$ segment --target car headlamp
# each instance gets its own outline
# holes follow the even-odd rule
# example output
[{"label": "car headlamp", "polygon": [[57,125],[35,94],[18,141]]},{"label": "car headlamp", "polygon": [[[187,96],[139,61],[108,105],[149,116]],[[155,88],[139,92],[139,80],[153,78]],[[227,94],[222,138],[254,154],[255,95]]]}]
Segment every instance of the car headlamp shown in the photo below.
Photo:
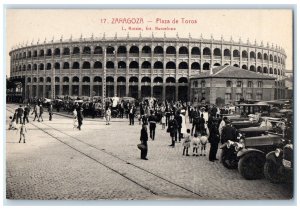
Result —
[{"label": "car headlamp", "polygon": [[275,151],[275,156],[278,157],[280,156],[281,150],[282,149],[277,148]]}]

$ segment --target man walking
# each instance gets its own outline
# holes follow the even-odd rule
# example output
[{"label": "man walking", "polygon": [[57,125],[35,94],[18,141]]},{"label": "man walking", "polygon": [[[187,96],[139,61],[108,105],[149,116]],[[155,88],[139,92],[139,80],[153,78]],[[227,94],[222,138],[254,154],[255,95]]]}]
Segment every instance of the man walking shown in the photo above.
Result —
[{"label": "man walking", "polygon": [[40,108],[38,104],[37,103],[34,107],[32,114],[34,113],[35,115],[33,120],[34,122],[37,117],[38,122],[40,122],[39,118]]},{"label": "man walking", "polygon": [[53,110],[53,106],[51,102],[48,108],[49,117],[49,121],[52,121]]},{"label": "man walking", "polygon": [[22,105],[19,105],[18,109],[17,110],[17,118],[16,123],[18,124],[19,119],[20,120],[20,124],[22,124],[22,120],[24,112],[23,107],[22,109]]},{"label": "man walking", "polygon": [[77,110],[77,113],[78,127],[77,127],[80,131],[81,129],[81,127],[83,123],[82,124],[83,120],[83,112],[82,114],[83,108],[80,106],[82,105],[80,105]]},{"label": "man walking", "polygon": [[[179,112],[178,111],[175,117],[176,122],[177,120],[177,129],[178,137],[179,137],[178,139],[180,143],[181,141],[181,135],[182,121],[182,117],[181,117]],[[175,137],[175,142],[177,142],[177,134]]]},{"label": "man walking", "polygon": [[155,135],[156,123],[156,118],[153,111],[151,111],[151,115],[150,115],[148,120],[149,122],[150,137],[153,141],[155,139]]},{"label": "man walking", "polygon": [[28,124],[29,122],[29,121],[28,117],[30,113],[30,106],[28,103],[24,108],[24,114],[23,121],[24,125],[26,120]]},{"label": "man walking", "polygon": [[129,112],[129,118],[130,124],[128,125],[134,125],[134,120],[135,110],[134,106],[131,106]]},{"label": "man walking", "polygon": [[39,118],[43,121],[43,117],[42,117],[44,110],[42,104],[40,106]]}]

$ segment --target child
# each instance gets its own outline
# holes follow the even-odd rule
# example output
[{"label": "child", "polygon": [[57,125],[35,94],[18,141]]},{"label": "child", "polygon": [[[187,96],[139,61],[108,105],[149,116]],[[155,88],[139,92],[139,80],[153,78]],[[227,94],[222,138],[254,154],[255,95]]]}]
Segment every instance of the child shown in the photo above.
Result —
[{"label": "child", "polygon": [[188,151],[189,146],[190,148],[191,137],[190,133],[190,129],[187,129],[187,135],[186,133],[184,139],[183,144],[184,148],[183,149],[183,155],[186,154],[186,156],[189,156]]},{"label": "child", "polygon": [[23,137],[23,143],[27,143],[25,141],[25,131],[27,134],[27,130],[25,124],[24,122],[23,125],[22,123],[19,129],[20,131],[20,138],[19,143],[21,143],[22,135]]},{"label": "child", "polygon": [[166,117],[167,116],[163,115],[161,120],[162,126],[162,130],[166,129],[165,128],[166,122]]},{"label": "child", "polygon": [[9,118],[11,121],[9,124],[9,128],[7,129],[12,130],[16,130],[17,128],[17,126],[14,117],[13,119],[11,115]]},{"label": "child", "polygon": [[198,150],[200,142],[200,140],[197,133],[195,133],[193,139],[192,138],[193,152],[193,156],[200,156],[198,154]]},{"label": "child", "polygon": [[201,134],[200,140],[201,146],[201,152],[200,156],[202,156],[202,152],[203,152],[203,156],[206,156],[206,145],[208,141],[208,137],[206,131],[204,130]]}]

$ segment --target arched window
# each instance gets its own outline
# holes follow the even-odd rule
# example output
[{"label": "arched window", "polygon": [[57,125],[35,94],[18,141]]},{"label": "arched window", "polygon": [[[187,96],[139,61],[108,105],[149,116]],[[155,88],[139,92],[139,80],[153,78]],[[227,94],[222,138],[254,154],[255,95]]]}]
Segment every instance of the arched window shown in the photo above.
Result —
[{"label": "arched window", "polygon": [[199,47],[193,47],[191,51],[191,54],[194,55],[200,55],[200,51]]},{"label": "arched window", "polygon": [[188,69],[188,64],[185,62],[181,62],[179,65],[179,69]]},{"label": "arched window", "polygon": [[51,70],[51,63],[47,63],[46,70]]},{"label": "arched window", "polygon": [[79,82],[79,78],[75,76],[75,77],[72,78],[72,82]]},{"label": "arched window", "polygon": [[259,52],[258,51],[257,57],[258,59],[262,59],[262,54]]},{"label": "arched window", "polygon": [[151,67],[151,63],[147,61],[144,61],[142,64],[142,68],[150,69]]},{"label": "arched window", "polygon": [[29,83],[31,83],[31,78],[29,76],[27,79],[28,84]]},{"label": "arched window", "polygon": [[141,81],[143,83],[150,83],[151,81],[152,80],[148,77],[143,77]]},{"label": "arched window", "polygon": [[55,77],[55,82],[58,83],[60,82],[60,78],[59,77]]},{"label": "arched window", "polygon": [[166,53],[167,54],[176,54],[176,51],[175,47],[171,46],[169,46],[168,48],[167,46]]},{"label": "arched window", "polygon": [[91,54],[91,48],[87,46],[83,48],[83,50],[82,54]]},{"label": "arched window", "polygon": [[39,80],[40,83],[43,83],[44,82],[44,78],[42,77],[40,77]]},{"label": "arched window", "polygon": [[163,69],[163,63],[159,61],[158,61],[154,63],[154,69]]},{"label": "arched window", "polygon": [[32,65],[28,64],[27,69],[29,72],[31,70],[31,66]]},{"label": "arched window", "polygon": [[266,67],[263,68],[263,73],[267,73],[266,74],[268,73],[268,68]]},{"label": "arched window", "polygon": [[58,48],[57,47],[54,51],[54,55],[56,56],[60,56],[60,49]]},{"label": "arched window", "polygon": [[94,69],[101,69],[102,67],[102,63],[98,61],[97,60],[94,64]]},{"label": "arched window", "polygon": [[156,83],[163,83],[163,79],[161,77],[157,77],[155,78],[154,78],[153,82]]},{"label": "arched window", "polygon": [[139,64],[135,61],[133,61],[129,64],[129,68],[135,68],[135,69],[139,68]]},{"label": "arched window", "polygon": [[68,62],[64,62],[63,67],[63,69],[69,69],[70,67]]},{"label": "arched window", "polygon": [[80,54],[80,50],[79,47],[74,47],[73,49],[73,53],[71,54],[75,55],[79,55]]},{"label": "arched window", "polygon": [[221,50],[219,48],[215,48],[214,51],[214,56],[221,56]]},{"label": "arched window", "polygon": [[274,62],[277,62],[277,56],[275,54],[274,58]]},{"label": "arched window", "polygon": [[144,46],[142,49],[142,53],[148,54],[151,53],[151,48],[148,46]]},{"label": "arched window", "polygon": [[132,46],[129,51],[129,53],[138,54],[139,52],[139,48],[136,46]]},{"label": "arched window", "polygon": [[270,53],[270,61],[273,61],[273,57]]},{"label": "arched window", "polygon": [[102,82],[102,78],[98,76],[94,77],[94,82]]},{"label": "arched window", "polygon": [[52,50],[51,49],[47,49],[47,54],[45,55],[50,56],[52,55]]},{"label": "arched window", "polygon": [[242,58],[248,58],[248,54],[247,51],[243,50],[245,51],[242,51]]},{"label": "arched window", "polygon": [[[37,57],[37,50],[34,50],[33,55],[33,57]],[[22,56],[20,52],[19,58],[21,59],[21,55]]]},{"label": "arched window", "polygon": [[64,48],[63,51],[63,55],[70,55],[70,49],[68,48]]},{"label": "arched window", "polygon": [[183,46],[179,48],[179,54],[189,54],[188,49],[189,48]]},{"label": "arched window", "polygon": [[203,64],[203,68],[201,69],[206,70],[210,70],[210,64],[206,62],[206,63]]},{"label": "arched window", "polygon": [[117,52],[119,54],[126,54],[127,51],[125,46],[119,46]]},{"label": "arched window", "polygon": [[257,67],[257,72],[263,73],[262,72],[262,67],[260,66]]},{"label": "arched window", "polygon": [[37,83],[35,82],[37,82],[37,78],[35,76],[33,79],[33,82]]},{"label": "arched window", "polygon": [[83,63],[82,68],[85,69],[90,69],[90,63],[86,61],[84,62]]},{"label": "arched window", "polygon": [[39,66],[39,70],[44,70],[44,64],[41,63]]},{"label": "arched window", "polygon": [[176,69],[176,64],[175,63],[170,61],[170,63],[169,61],[166,65],[166,69]]},{"label": "arched window", "polygon": [[106,49],[106,53],[109,54],[115,54],[115,50],[114,47],[110,46],[109,45]]},{"label": "arched window", "polygon": [[117,80],[117,82],[121,82],[125,83],[126,82],[126,78],[124,77],[118,77]]},{"label": "arched window", "polygon": [[224,52],[224,56],[230,57],[231,55],[231,53],[229,49],[225,49]]},{"label": "arched window", "polygon": [[210,49],[206,47],[206,48],[203,49],[203,55],[211,55],[211,50]]},{"label": "arched window", "polygon": [[44,56],[44,50],[40,50],[39,56]]},{"label": "arched window", "polygon": [[193,64],[192,62],[191,69],[197,70],[200,70],[200,64],[198,62],[194,62]]},{"label": "arched window", "polygon": [[176,83],[176,82],[175,78],[171,77],[169,77],[166,79],[166,83]]},{"label": "arched window", "polygon": [[55,69],[60,69],[60,63],[56,62],[54,66]]},{"label": "arched window", "polygon": [[89,83],[90,82],[90,78],[86,76],[85,75],[82,79],[82,83],[83,82]]},{"label": "arched window", "polygon": [[163,54],[163,48],[160,46],[156,46],[154,49],[154,54]]},{"label": "arched window", "polygon": [[273,74],[273,68],[270,68],[269,71],[270,74]]},{"label": "arched window", "polygon": [[120,61],[119,63],[118,61],[118,68],[121,69],[125,69],[126,67],[126,63],[124,61]]},{"label": "arched window", "polygon": [[268,60],[268,54],[266,53],[264,53],[264,60]]},{"label": "arched window", "polygon": [[188,83],[188,79],[184,77],[182,77],[178,79],[178,83]]},{"label": "arched window", "polygon": [[238,64],[234,64],[233,66],[239,68],[239,65]]},{"label": "arched window", "polygon": [[129,80],[130,83],[138,83],[138,78],[136,77],[131,77]]},{"label": "arched window", "polygon": [[95,47],[94,52],[94,54],[102,54],[102,48],[100,46],[96,46],[98,47]]},{"label": "arched window", "polygon": [[111,61],[107,61],[106,64],[106,68],[110,69],[114,69],[114,62]]},{"label": "arched window", "polygon": [[37,70],[37,64],[34,64],[33,66],[33,70]]},{"label": "arched window", "polygon": [[74,62],[72,66],[72,69],[79,69],[80,67],[80,66],[78,62]]},{"label": "arched window", "polygon": [[220,63],[214,63],[213,67],[214,65],[214,67],[219,66],[221,66]]},{"label": "arched window", "polygon": [[255,59],[256,57],[256,56],[255,52],[251,51],[250,54],[250,58],[251,58]]},{"label": "arched window", "polygon": [[47,83],[50,83],[51,82],[51,78],[49,77],[47,77],[46,80]]},{"label": "arched window", "polygon": [[69,77],[63,77],[63,82],[65,83],[69,82]]},{"label": "arched window", "polygon": [[248,70],[247,65],[243,65],[242,68],[243,69],[247,70],[247,68]]},{"label": "arched window", "polygon": [[240,57],[240,52],[238,50],[234,50],[233,53],[233,57]]}]

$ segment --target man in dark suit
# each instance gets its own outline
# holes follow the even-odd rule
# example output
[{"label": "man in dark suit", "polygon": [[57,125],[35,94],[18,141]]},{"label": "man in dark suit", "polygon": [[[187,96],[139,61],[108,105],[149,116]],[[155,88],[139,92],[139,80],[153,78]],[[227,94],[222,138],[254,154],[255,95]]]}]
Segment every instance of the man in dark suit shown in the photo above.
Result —
[{"label": "man in dark suit", "polygon": [[151,111],[151,114],[148,119],[149,124],[150,136],[151,139],[154,140],[155,136],[156,122],[156,118],[157,120],[156,116],[155,116],[153,111]]},{"label": "man in dark suit", "polygon": [[141,145],[142,143],[145,147],[145,149],[142,149],[141,152],[141,159],[148,160],[147,157],[148,147],[147,142],[148,140],[147,125],[144,124],[141,130],[141,134],[140,137]]},{"label": "man in dark suit", "polygon": [[129,118],[130,124],[128,125],[134,125],[134,119],[135,111],[135,107],[133,106],[131,106],[129,110]]},{"label": "man in dark suit", "polygon": [[219,160],[216,157],[217,152],[218,148],[218,144],[220,140],[220,137],[218,127],[218,122],[216,118],[214,118],[211,123],[211,125],[209,131],[210,133],[209,138],[209,142],[211,145],[209,153],[209,161],[214,162],[215,160]]},{"label": "man in dark suit", "polygon": [[228,140],[235,141],[236,141],[237,137],[237,131],[231,124],[230,120],[228,120],[225,122],[226,124],[224,128],[223,126],[221,138],[221,142],[222,144],[228,141]]},{"label": "man in dark suit", "polygon": [[[178,130],[177,131],[179,138],[178,137],[180,143],[181,141],[181,135],[182,121],[182,117],[180,116],[180,112],[177,112],[176,117],[175,115],[175,119],[177,122],[178,127],[177,128]],[[177,134],[175,137],[175,142],[177,142]]]}]

